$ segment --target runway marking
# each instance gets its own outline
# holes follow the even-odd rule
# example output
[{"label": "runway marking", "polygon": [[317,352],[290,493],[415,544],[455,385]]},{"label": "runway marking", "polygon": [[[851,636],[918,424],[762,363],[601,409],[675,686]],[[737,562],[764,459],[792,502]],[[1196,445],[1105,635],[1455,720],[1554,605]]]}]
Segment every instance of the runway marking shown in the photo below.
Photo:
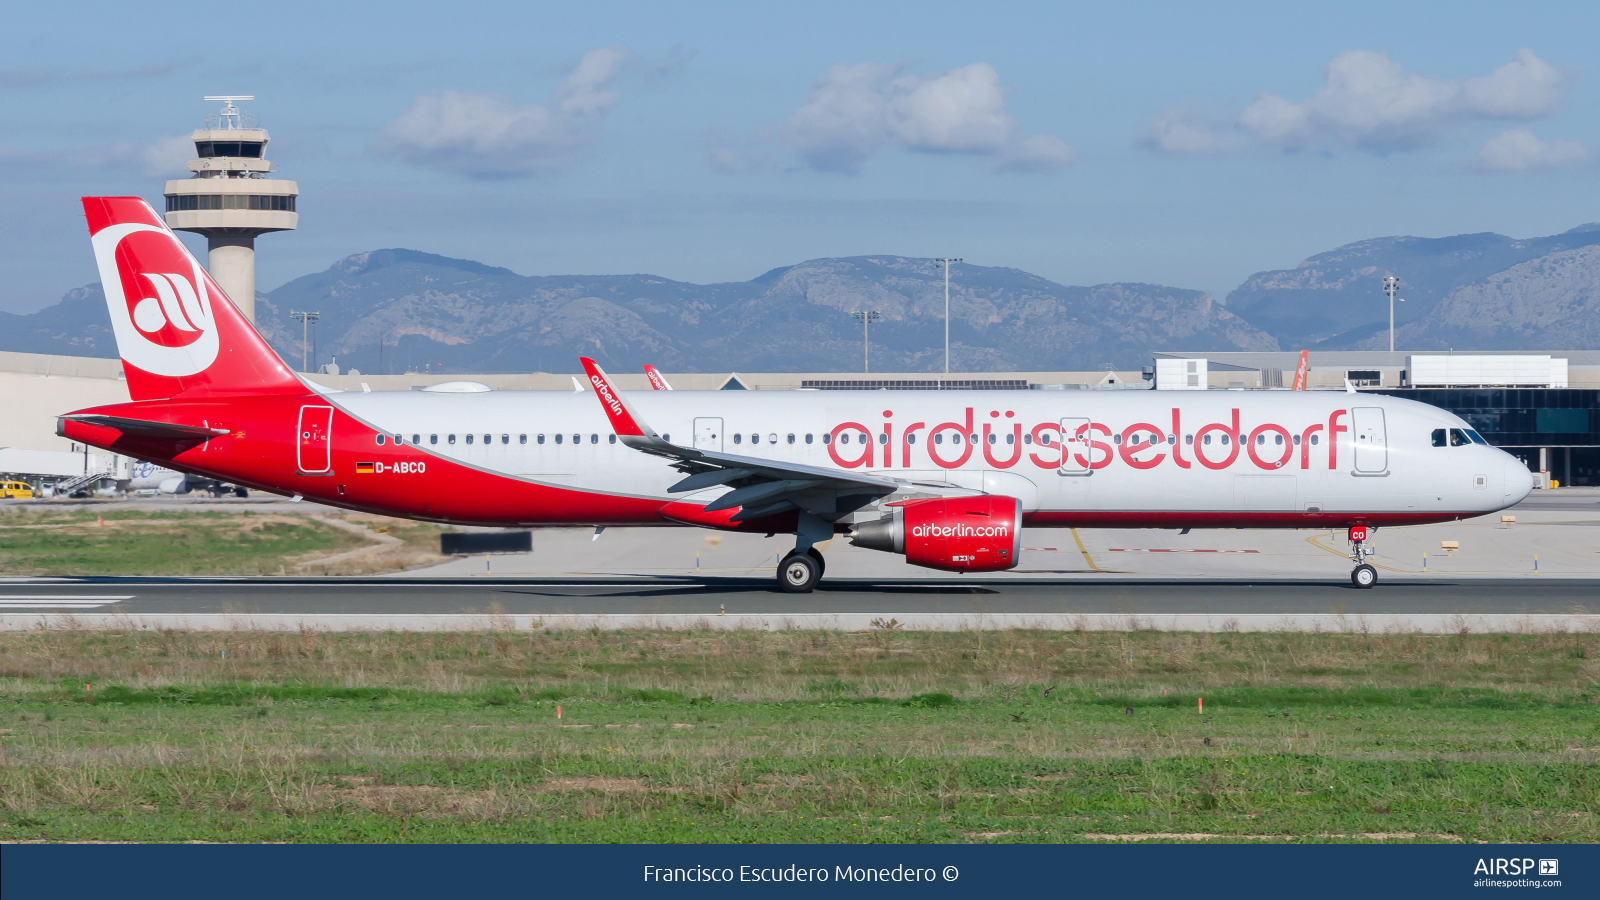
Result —
[{"label": "runway marking", "polygon": [[1090,555],[1080,537],[1076,528],[1070,529],[1073,537],[1081,554],[1090,568],[1097,572],[1105,572],[1095,562]]},{"label": "runway marking", "polygon": [[135,595],[78,595],[53,594],[49,595],[0,595],[0,602],[17,600],[24,601],[48,600],[87,601],[92,600],[110,602],[132,599]]},{"label": "runway marking", "polygon": [[1262,552],[1254,549],[1200,549],[1140,548],[1108,548],[1107,552],[1154,553],[1213,553],[1236,554],[1254,554]]},{"label": "runway marking", "polygon": [[0,595],[0,609],[60,608],[87,609],[101,607],[123,600],[132,599],[134,595]]}]

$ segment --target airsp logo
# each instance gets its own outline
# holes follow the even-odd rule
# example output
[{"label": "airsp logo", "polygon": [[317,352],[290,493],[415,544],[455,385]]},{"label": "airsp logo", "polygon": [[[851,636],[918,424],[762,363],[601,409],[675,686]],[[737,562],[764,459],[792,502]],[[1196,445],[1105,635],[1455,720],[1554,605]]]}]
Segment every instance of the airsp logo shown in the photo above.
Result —
[{"label": "airsp logo", "polygon": [[218,356],[219,342],[203,270],[168,230],[144,223],[122,223],[102,229],[92,240],[120,355],[125,361],[149,373],[171,377],[194,375],[206,370]]}]

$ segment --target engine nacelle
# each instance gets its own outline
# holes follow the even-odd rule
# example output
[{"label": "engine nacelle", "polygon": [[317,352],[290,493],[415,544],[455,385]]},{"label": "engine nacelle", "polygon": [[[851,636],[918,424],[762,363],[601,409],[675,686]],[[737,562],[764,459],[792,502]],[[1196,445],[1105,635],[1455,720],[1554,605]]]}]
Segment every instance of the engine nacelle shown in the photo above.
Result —
[{"label": "engine nacelle", "polygon": [[905,555],[907,562],[919,566],[950,571],[996,571],[1014,568],[1021,552],[1022,505],[1016,498],[996,495],[979,495],[970,497],[908,501],[893,507],[893,514],[854,527],[851,537],[852,545]]}]

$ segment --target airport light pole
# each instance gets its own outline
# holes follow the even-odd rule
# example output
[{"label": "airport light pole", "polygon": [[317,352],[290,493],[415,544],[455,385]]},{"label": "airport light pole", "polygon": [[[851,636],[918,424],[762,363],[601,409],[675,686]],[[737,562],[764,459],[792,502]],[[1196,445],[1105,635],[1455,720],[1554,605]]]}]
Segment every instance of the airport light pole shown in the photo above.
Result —
[{"label": "airport light pole", "polygon": [[869,311],[852,311],[851,315],[863,324],[864,346],[864,373],[870,373],[870,346],[868,328],[870,324],[881,320],[881,313],[877,310]]},{"label": "airport light pole", "polygon": [[949,278],[950,274],[950,264],[962,262],[962,258],[938,258],[933,261],[942,265],[944,269],[945,283],[945,365],[944,370],[945,374],[949,374],[950,370],[949,338],[950,306]]},{"label": "airport light pole", "polygon": [[308,328],[310,323],[314,323],[320,316],[320,312],[294,311],[291,308],[290,317],[301,321],[303,328],[302,351],[302,373],[307,373],[307,350],[309,346]]},{"label": "airport light pole", "polygon": [[[1392,354],[1395,350],[1394,331],[1394,306],[1399,286],[1401,280],[1397,276],[1389,275],[1384,278],[1383,282],[1384,286],[1383,290],[1389,298],[1389,350]],[[1404,298],[1400,298],[1400,302],[1404,302]]]}]

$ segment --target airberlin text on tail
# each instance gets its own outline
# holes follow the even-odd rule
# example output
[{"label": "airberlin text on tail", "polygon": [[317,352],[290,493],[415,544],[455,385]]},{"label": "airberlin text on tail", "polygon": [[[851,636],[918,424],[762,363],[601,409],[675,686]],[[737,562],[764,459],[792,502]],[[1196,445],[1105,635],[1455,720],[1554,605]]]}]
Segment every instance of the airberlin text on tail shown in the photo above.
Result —
[{"label": "airberlin text on tail", "polygon": [[642,436],[647,433],[619,393],[613,388],[604,372],[592,358],[580,357],[580,361],[584,368],[590,382],[595,389],[615,433],[622,438]]},{"label": "airberlin text on tail", "polygon": [[134,197],[85,197],[83,202],[92,244],[131,398],[135,401],[223,393],[303,393],[307,391],[145,201]]}]

